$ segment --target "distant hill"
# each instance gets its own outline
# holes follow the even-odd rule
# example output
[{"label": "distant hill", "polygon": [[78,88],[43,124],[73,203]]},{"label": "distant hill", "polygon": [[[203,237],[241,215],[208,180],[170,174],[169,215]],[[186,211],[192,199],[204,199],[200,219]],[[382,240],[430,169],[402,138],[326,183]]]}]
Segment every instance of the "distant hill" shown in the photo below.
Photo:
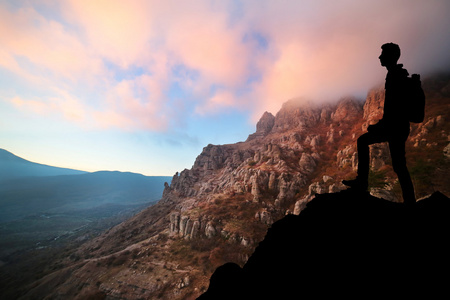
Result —
[{"label": "distant hill", "polygon": [[2,180],[23,177],[40,176],[38,177],[45,176],[72,175],[84,174],[88,172],[64,168],[54,167],[37,163],[31,162],[19,157],[4,149],[0,149],[0,181]]},{"label": "distant hill", "polygon": [[0,150],[0,261],[13,253],[30,248],[53,246],[57,242],[73,240],[90,232],[99,232],[116,224],[130,217],[142,209],[156,203],[162,196],[165,181],[170,183],[172,177],[160,176],[146,176],[134,173],[105,171],[90,173],[75,170],[52,167],[27,161],[5,150]]},{"label": "distant hill", "polygon": [[103,172],[88,173],[77,175],[70,175],[18,178],[0,181],[0,223],[15,220],[32,215],[42,213],[58,213],[79,212],[101,207],[107,205],[120,205],[127,206],[155,202],[161,198],[164,187],[164,182],[170,182],[171,177],[159,176],[145,176],[140,174],[102,171]]}]

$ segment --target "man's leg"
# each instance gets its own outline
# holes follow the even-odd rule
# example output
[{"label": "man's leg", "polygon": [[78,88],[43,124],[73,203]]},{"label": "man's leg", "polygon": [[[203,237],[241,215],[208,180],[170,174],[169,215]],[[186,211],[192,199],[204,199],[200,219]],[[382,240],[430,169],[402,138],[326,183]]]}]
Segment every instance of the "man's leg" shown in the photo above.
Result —
[{"label": "man's leg", "polygon": [[402,137],[398,137],[393,139],[389,142],[389,148],[391,153],[392,163],[393,168],[397,175],[402,189],[404,204],[413,204],[416,202],[414,189],[412,181],[408,170],[406,164],[405,147],[406,138]]},{"label": "man's leg", "polygon": [[384,142],[388,139],[382,135],[378,133],[371,132],[367,132],[359,137],[357,141],[358,161],[358,169],[357,173],[358,175],[355,180],[343,181],[344,184],[353,188],[357,188],[365,190],[368,188],[368,179],[370,159],[370,154],[369,145],[376,143]]}]

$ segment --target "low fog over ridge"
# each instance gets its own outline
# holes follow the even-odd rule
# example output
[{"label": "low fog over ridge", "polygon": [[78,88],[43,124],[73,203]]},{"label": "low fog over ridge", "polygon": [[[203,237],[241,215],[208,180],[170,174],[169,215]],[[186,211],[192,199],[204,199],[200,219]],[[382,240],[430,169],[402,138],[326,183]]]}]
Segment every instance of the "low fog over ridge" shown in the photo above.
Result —
[{"label": "low fog over ridge", "polygon": [[[388,42],[400,44],[402,54],[399,61],[411,73],[420,73],[423,77],[436,72],[447,71],[450,66],[450,42],[447,31],[450,26],[450,21],[446,16],[450,9],[450,4],[437,1],[424,2],[416,1],[379,1],[369,5],[365,2],[353,3],[350,9],[345,5],[347,1],[328,2],[325,9],[321,0],[308,5],[294,4],[290,7],[268,4],[263,10],[270,12],[265,14],[260,10],[256,9],[251,18],[268,39],[268,51],[273,51],[275,59],[265,68],[264,76],[259,86],[255,86],[255,92],[266,109],[276,114],[283,101],[300,96],[309,99],[333,101],[343,96],[353,95],[365,99],[368,89],[384,81],[386,70],[380,66],[378,57],[381,52],[381,45]],[[258,114],[262,115],[262,106]]]}]

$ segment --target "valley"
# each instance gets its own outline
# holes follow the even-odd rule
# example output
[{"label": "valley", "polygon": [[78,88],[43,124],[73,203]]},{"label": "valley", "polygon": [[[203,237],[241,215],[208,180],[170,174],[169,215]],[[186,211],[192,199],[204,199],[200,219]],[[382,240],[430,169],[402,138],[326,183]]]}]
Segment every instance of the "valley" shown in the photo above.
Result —
[{"label": "valley", "polygon": [[56,257],[64,258],[64,253],[69,253],[83,243],[97,236],[106,230],[128,219],[143,209],[155,204],[161,198],[164,184],[170,181],[171,177],[157,176],[150,177],[139,174],[107,171],[90,173],[74,170],[58,168],[34,163],[20,158],[5,150],[0,150],[0,234],[0,266],[2,270],[1,280],[6,281],[13,291],[24,280],[32,281],[37,274],[45,274],[47,268],[54,263]]}]

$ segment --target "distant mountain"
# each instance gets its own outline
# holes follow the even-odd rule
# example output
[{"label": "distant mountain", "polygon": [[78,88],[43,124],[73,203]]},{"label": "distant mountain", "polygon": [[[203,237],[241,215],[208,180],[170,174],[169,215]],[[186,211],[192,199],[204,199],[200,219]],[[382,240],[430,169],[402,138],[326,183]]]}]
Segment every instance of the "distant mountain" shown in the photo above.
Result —
[{"label": "distant mountain", "polygon": [[0,181],[0,223],[20,219],[32,215],[42,213],[68,213],[85,211],[112,204],[126,206],[155,202],[161,198],[165,182],[170,182],[171,177],[155,176],[151,177],[133,173],[115,172],[101,171],[103,172],[88,173],[77,175],[70,175],[18,178]]},{"label": "distant mountain", "polygon": [[159,176],[145,176],[140,174],[125,172],[114,172],[104,171],[91,173],[75,170],[53,167],[27,161],[5,150],[0,150],[0,261],[15,253],[35,247],[53,247],[57,244],[72,241],[79,237],[88,236],[94,232],[100,232],[132,216],[144,208],[153,205],[161,198],[166,182],[171,183],[171,177]]},{"label": "distant mountain", "polygon": [[40,176],[38,177],[45,176],[72,175],[85,174],[86,172],[82,171],[64,168],[54,167],[37,163],[31,162],[19,157],[4,149],[0,149],[0,181],[2,180],[23,177]]}]

